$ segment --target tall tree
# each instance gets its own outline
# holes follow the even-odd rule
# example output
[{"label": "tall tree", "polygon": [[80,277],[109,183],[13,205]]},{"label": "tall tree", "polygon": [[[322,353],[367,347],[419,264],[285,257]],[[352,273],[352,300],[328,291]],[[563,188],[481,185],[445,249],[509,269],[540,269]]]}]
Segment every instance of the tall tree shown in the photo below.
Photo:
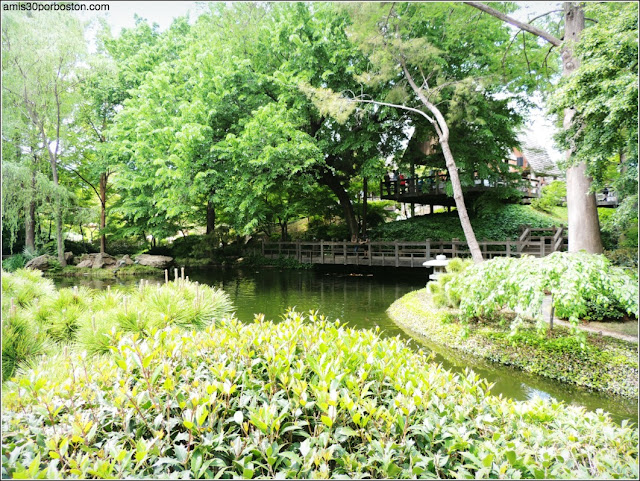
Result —
[{"label": "tall tree", "polygon": [[[568,166],[566,175],[567,181],[567,199],[569,231],[569,251],[574,252],[582,250],[592,253],[599,253],[603,251],[595,193],[591,190],[592,178],[588,175],[586,161],[575,155],[577,147],[575,142],[570,142],[565,154]],[[564,14],[564,33],[563,40],[551,34],[528,23],[521,22],[493,8],[478,2],[463,2],[465,3],[547,41],[554,47],[560,47],[563,68],[562,73],[564,77],[570,77],[580,66],[581,61],[580,56],[576,54],[575,49],[585,28],[584,6],[580,3],[572,2],[564,2],[563,6]],[[563,129],[568,132],[576,132],[576,104],[566,104],[563,110]]]},{"label": "tall tree", "polygon": [[[462,191],[462,182],[452,146],[458,142],[451,134],[453,125],[459,128],[458,132],[469,131],[477,143],[482,136],[493,139],[488,143],[498,147],[487,162],[499,164],[508,154],[508,147],[515,145],[515,121],[512,128],[504,128],[505,113],[517,120],[502,101],[503,114],[499,115],[496,106],[501,103],[494,96],[499,90],[495,46],[509,39],[504,30],[496,28],[465,13],[459,6],[446,4],[393,4],[358,5],[350,8],[355,25],[353,31],[362,44],[370,62],[368,72],[356,78],[368,86],[384,86],[385,97],[377,97],[369,92],[367,98],[358,95],[354,102],[372,103],[382,107],[398,108],[420,116],[431,128],[430,138],[437,137],[440,150],[449,173],[458,213],[474,262],[482,262],[482,255],[470,223]],[[318,104],[329,110],[346,110],[340,99],[336,99],[329,90],[321,88],[312,92]],[[485,113],[495,111],[493,126],[490,119],[478,116],[479,110]],[[473,167],[465,175],[473,182]],[[420,121],[411,120],[416,126]]]},{"label": "tall tree", "polygon": [[[60,184],[58,168],[68,129],[67,120],[74,106],[77,89],[77,73],[80,59],[85,49],[82,25],[76,17],[65,12],[30,12],[26,14],[10,12],[4,16],[2,30],[3,66],[3,88],[5,95],[11,97],[20,105],[24,115],[38,133],[40,141],[49,159],[53,182],[57,188]],[[62,198],[57,190],[55,197],[56,237],[58,260],[65,267],[63,233],[63,211]]]}]

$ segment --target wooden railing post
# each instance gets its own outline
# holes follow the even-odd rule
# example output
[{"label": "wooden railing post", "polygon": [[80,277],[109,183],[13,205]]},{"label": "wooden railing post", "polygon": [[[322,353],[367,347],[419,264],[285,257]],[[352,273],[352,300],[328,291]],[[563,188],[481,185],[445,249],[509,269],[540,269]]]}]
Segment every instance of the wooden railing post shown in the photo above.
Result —
[{"label": "wooden railing post", "polygon": [[457,244],[459,240],[458,238],[453,238],[452,241],[452,258],[456,257],[457,253]]},{"label": "wooden railing post", "polygon": [[343,264],[346,265],[347,265],[347,244],[345,239],[343,242]]},{"label": "wooden railing post", "polygon": [[394,240],[394,249],[395,263],[395,267],[399,267],[399,254],[398,241],[396,240]]},{"label": "wooden railing post", "polygon": [[371,243],[368,239],[366,242],[367,248],[367,252],[369,263],[368,261],[369,266],[372,266],[372,258],[373,256]]},{"label": "wooden railing post", "polygon": [[507,241],[506,244],[506,257],[511,257],[511,248],[510,241]]},{"label": "wooden railing post", "polygon": [[282,246],[281,241],[278,241],[278,256],[281,257]]},{"label": "wooden railing post", "polygon": [[427,261],[430,260],[431,256],[431,239],[427,238],[429,239],[426,239],[426,259]]},{"label": "wooden railing post", "polygon": [[322,239],[320,242],[320,263],[323,264],[324,264],[324,242]]}]

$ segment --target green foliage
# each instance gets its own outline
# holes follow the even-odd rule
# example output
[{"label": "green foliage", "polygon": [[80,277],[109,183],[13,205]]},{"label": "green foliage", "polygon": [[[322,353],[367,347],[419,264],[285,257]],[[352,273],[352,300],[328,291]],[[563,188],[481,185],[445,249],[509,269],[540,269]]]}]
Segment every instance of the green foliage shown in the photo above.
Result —
[{"label": "green foliage", "polygon": [[628,247],[637,249],[638,245],[638,194],[625,197],[617,208],[613,209],[599,209],[599,216],[603,241],[605,249],[611,250]]},{"label": "green foliage", "polygon": [[636,185],[630,192],[637,191],[638,137],[638,10],[632,3],[624,2],[602,3],[587,3],[584,8],[586,17],[598,19],[581,33],[580,41],[575,44],[575,53],[580,59],[580,66],[569,76],[563,77],[550,102],[550,110],[562,118],[565,108],[574,109],[575,114],[571,128],[560,132],[557,138],[563,148],[572,148],[574,162],[587,162],[588,173],[593,177],[597,184],[601,184],[610,159],[621,151],[627,156],[621,168],[635,170],[636,174],[628,179]]},{"label": "green foliage", "polygon": [[74,256],[79,256],[83,254],[91,253],[95,253],[99,252],[99,248],[90,242],[78,241],[65,240],[65,250],[72,252]]},{"label": "green foliage", "polygon": [[[49,344],[66,345],[94,353],[106,353],[109,339],[119,331],[135,332],[146,337],[152,327],[160,328],[175,326],[191,329],[200,329],[230,313],[232,307],[228,297],[223,291],[189,282],[172,282],[159,286],[152,284],[128,291],[113,291],[101,292],[83,288],[75,289],[67,288],[56,291],[51,280],[42,277],[41,272],[23,269],[12,273],[2,273],[2,313],[18,319],[14,332],[10,330],[6,347],[14,367],[30,360],[30,352],[39,353],[41,348],[16,348],[17,338],[31,344],[28,333],[36,333],[32,341],[44,338]],[[148,266],[131,266],[130,270],[139,267],[148,269]],[[14,312],[11,311],[11,301],[15,304]],[[26,357],[20,358],[19,353],[24,353]],[[3,354],[6,346],[3,339]],[[133,274],[140,275],[139,269]]]},{"label": "green foliage", "polygon": [[628,272],[634,273],[637,278],[638,262],[638,248],[622,248],[611,251],[605,251],[604,255],[610,260],[613,265],[619,266],[624,268],[628,268]]},{"label": "green foliage", "polygon": [[602,411],[587,413],[584,409],[543,400],[515,403],[488,395],[489,385],[474,373],[452,374],[397,339],[381,339],[375,332],[347,329],[311,313],[307,324],[301,315],[290,311],[279,324],[259,320],[246,326],[235,320],[222,321],[190,336],[177,329],[153,330],[145,341],[134,335],[117,338],[111,355],[88,360],[83,354],[56,354],[8,385],[3,395],[3,443],[12,456],[2,457],[4,477],[157,477],[328,478],[495,477],[554,477],[583,478],[611,476],[636,477],[638,430],[625,424],[618,426]]},{"label": "green foliage", "polygon": [[561,205],[563,198],[566,198],[566,183],[562,181],[554,181],[543,187],[539,198],[535,198],[531,200],[531,205],[534,209],[545,212],[552,212],[555,206]]},{"label": "green foliage", "polygon": [[30,260],[23,254],[16,254],[2,260],[2,269],[9,272],[13,272],[19,269],[24,268],[25,264]]},{"label": "green foliage", "polygon": [[592,319],[619,318],[623,314],[638,318],[638,281],[630,278],[622,269],[611,266],[605,256],[583,253],[563,253],[557,252],[543,258],[525,256],[521,258],[496,258],[468,268],[461,274],[451,278],[441,288],[446,294],[446,299],[462,299],[459,306],[461,318],[465,320],[495,317],[502,309],[506,308],[516,313],[516,318],[512,324],[512,331],[516,333],[524,316],[538,320],[538,326],[541,330],[545,325],[541,310],[545,294],[552,294],[556,316],[569,319],[575,326],[579,319]]},{"label": "green foliage", "polygon": [[[559,224],[558,219],[533,210],[528,206],[512,204],[501,204],[488,209],[480,209],[479,214],[471,218],[471,222],[478,239],[498,240],[517,239],[521,233],[521,225],[529,225],[533,227],[551,227]],[[384,224],[375,229],[372,229],[371,238],[377,240],[388,240],[401,239],[411,241],[420,241],[429,238],[436,240],[450,240],[454,238],[464,239],[464,234],[458,216],[456,212],[446,213],[432,214]]]}]

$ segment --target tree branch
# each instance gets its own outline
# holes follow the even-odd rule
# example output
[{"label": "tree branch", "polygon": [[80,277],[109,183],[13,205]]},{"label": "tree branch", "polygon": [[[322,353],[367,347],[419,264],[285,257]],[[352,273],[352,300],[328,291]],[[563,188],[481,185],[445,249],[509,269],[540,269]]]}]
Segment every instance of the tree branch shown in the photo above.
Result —
[{"label": "tree branch", "polygon": [[555,46],[560,46],[562,42],[556,37],[534,26],[519,21],[500,12],[499,11],[480,2],[473,2],[465,1],[464,3],[478,9],[503,21],[542,38]]},{"label": "tree branch", "polygon": [[421,115],[427,119],[431,123],[435,123],[435,120],[423,111],[418,109],[398,104],[394,104],[390,103],[363,99],[354,98],[352,99],[347,99],[351,102],[371,103],[376,105],[392,107],[417,113]]},{"label": "tree branch", "polygon": [[537,16],[530,20],[529,21],[528,23],[531,24],[536,20],[543,17],[551,14],[552,13],[559,12],[563,12],[563,10],[559,9],[555,9],[557,10],[552,10],[543,14]]},{"label": "tree branch", "polygon": [[100,195],[94,185],[83,176],[75,169],[71,167],[67,166],[65,168],[76,174],[78,177],[91,187],[96,194],[100,200],[100,201],[102,205],[102,200]]}]

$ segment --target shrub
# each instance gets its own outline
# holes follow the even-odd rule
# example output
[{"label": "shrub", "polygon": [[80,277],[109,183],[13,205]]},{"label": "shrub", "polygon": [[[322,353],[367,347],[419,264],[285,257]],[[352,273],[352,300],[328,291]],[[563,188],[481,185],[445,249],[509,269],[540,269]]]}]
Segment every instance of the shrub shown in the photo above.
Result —
[{"label": "shrub", "polygon": [[24,268],[29,259],[25,255],[21,254],[16,254],[7,258],[2,261],[2,269],[9,272],[13,272],[19,269]]},{"label": "shrub", "polygon": [[[440,289],[446,293],[443,299],[450,300],[454,295],[461,300],[459,307],[463,319],[494,316],[505,307],[517,313],[513,326],[516,330],[523,315],[539,320],[539,327],[545,326],[541,314],[541,307],[545,294],[551,294],[557,317],[567,318],[575,325],[579,319],[592,319],[619,318],[621,313],[638,318],[638,282],[630,278],[622,269],[611,266],[605,256],[583,253],[563,253],[557,252],[543,258],[525,257],[519,258],[497,258],[469,267],[461,274],[443,280]],[[436,297],[435,301],[442,303],[443,297]]]},{"label": "shrub", "polygon": [[[153,327],[177,326],[189,329],[202,329],[209,323],[220,319],[231,312],[232,306],[227,294],[218,289],[189,282],[172,282],[160,286],[152,285],[139,288],[102,292],[85,288],[74,289],[70,288],[55,290],[51,281],[42,277],[40,271],[22,270],[12,274],[3,272],[2,281],[3,287],[2,308],[3,316],[10,311],[12,298],[21,323],[28,323],[28,329],[20,327],[21,332],[37,332],[42,334],[48,343],[70,346],[85,349],[91,353],[107,353],[108,344],[104,334],[111,334],[111,330],[137,333],[146,336]],[[17,353],[11,357],[16,360],[11,367],[30,360],[32,349],[17,349],[11,344],[5,344],[3,337],[3,356],[11,350]],[[3,376],[11,376],[16,371],[14,367],[3,372]]]},{"label": "shrub", "polygon": [[533,478],[637,477],[637,428],[616,425],[608,415],[541,399],[518,403],[489,395],[487,382],[472,372],[454,374],[433,363],[398,339],[382,339],[374,332],[352,330],[310,314],[313,324],[303,322],[300,315],[289,311],[284,322],[277,324],[260,320],[248,325],[230,319],[189,334],[175,328],[152,331],[145,341],[134,335],[119,337],[111,355],[88,360],[84,354],[55,355],[7,385],[3,398],[3,477],[200,478],[360,478]]},{"label": "shrub", "polygon": [[531,205],[534,209],[546,212],[551,212],[555,206],[562,205],[562,199],[566,197],[566,186],[565,182],[556,180],[547,185],[542,188],[541,195],[539,198],[532,199]]},{"label": "shrub", "polygon": [[611,262],[614,265],[622,267],[629,268],[628,271],[637,275],[638,265],[638,248],[620,248],[612,251],[605,251],[604,254]]},{"label": "shrub", "polygon": [[64,240],[65,251],[71,251],[75,256],[79,256],[83,254],[92,253],[99,253],[99,248],[93,244],[88,242],[78,241]]}]

